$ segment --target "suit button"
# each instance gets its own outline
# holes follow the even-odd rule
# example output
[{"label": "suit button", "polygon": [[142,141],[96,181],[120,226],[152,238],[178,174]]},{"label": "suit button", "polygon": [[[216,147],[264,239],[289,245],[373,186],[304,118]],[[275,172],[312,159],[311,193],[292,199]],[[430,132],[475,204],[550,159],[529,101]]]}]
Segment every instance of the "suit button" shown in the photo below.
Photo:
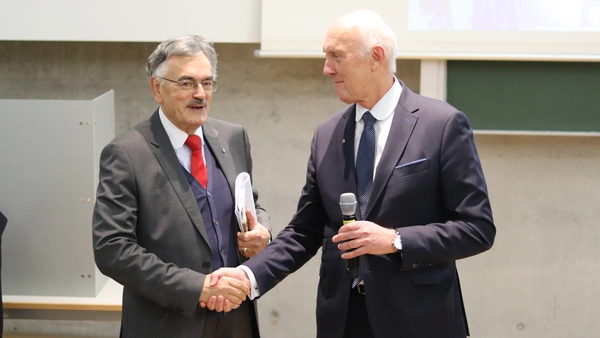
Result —
[{"label": "suit button", "polygon": [[203,262],[202,266],[205,268],[210,268],[211,264],[210,262]]},{"label": "suit button", "polygon": [[412,268],[416,268],[420,266],[418,265],[420,264],[414,263],[412,264]]}]

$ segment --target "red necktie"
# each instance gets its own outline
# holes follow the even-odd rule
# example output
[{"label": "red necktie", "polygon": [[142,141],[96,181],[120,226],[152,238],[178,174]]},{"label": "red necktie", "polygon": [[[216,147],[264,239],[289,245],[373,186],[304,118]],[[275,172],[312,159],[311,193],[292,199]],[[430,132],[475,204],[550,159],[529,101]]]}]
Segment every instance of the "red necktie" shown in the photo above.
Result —
[{"label": "red necktie", "polygon": [[187,139],[185,143],[192,151],[191,158],[191,173],[202,186],[206,189],[207,179],[207,169],[203,159],[201,138],[197,135],[190,135]]}]

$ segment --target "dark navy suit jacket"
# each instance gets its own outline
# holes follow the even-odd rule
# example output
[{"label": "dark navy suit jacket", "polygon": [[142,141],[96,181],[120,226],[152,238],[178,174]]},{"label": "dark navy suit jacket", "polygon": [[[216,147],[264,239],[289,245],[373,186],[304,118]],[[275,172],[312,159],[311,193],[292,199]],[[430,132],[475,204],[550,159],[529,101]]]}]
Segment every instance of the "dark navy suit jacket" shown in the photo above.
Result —
[{"label": "dark navy suit jacket", "polygon": [[[365,218],[387,228],[396,228],[402,236],[403,254],[364,255],[362,261],[367,267],[365,283],[368,319],[376,337],[434,338],[466,337],[468,330],[455,261],[483,252],[492,246],[496,233],[484,177],[467,117],[449,104],[421,96],[411,91],[401,83],[403,90],[395,110],[390,133],[377,168],[371,196]],[[350,286],[346,271],[346,262],[340,257],[342,253],[331,240],[343,223],[339,202],[341,193],[356,192],[354,157],[355,105],[351,105],[317,127],[312,142],[306,180],[296,212],[288,226],[257,256],[244,263],[253,270],[262,294],[266,293],[290,273],[296,271],[322,248],[317,297],[317,338],[341,338],[344,331]]]}]

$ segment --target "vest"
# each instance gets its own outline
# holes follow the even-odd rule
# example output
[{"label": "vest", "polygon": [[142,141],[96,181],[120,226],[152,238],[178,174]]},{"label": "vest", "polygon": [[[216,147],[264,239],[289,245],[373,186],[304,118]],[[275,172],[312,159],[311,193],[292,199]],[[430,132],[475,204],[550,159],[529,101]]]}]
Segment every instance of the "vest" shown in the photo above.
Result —
[{"label": "vest", "polygon": [[[238,265],[236,228],[233,228],[236,224],[233,206],[233,197],[228,183],[222,171],[218,166],[214,158],[211,149],[204,152],[208,173],[207,188],[205,189],[187,170],[183,169],[185,173],[202,215],[209,241],[213,258],[212,267],[213,271],[225,266],[230,267],[234,267]],[[205,147],[206,150],[211,147]]]}]

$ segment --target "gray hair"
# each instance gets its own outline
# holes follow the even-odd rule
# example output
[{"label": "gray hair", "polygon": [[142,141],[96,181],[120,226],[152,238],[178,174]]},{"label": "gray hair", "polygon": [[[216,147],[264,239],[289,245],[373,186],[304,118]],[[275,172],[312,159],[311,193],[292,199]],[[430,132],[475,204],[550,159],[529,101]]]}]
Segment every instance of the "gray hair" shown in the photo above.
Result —
[{"label": "gray hair", "polygon": [[217,54],[213,46],[212,42],[210,42],[203,37],[196,35],[186,35],[167,40],[159,44],[149,57],[146,68],[147,73],[149,77],[156,76],[163,76],[166,70],[165,67],[165,62],[169,57],[174,55],[179,56],[194,56],[202,54],[206,55],[211,65],[213,79],[216,79],[217,75]]},{"label": "gray hair", "polygon": [[370,10],[358,10],[342,16],[335,21],[345,27],[357,29],[360,40],[361,52],[363,56],[369,55],[374,45],[380,44],[384,48],[386,60],[388,64],[388,68],[392,74],[396,74],[396,38],[395,34],[392,30],[383,20],[378,14]]}]

